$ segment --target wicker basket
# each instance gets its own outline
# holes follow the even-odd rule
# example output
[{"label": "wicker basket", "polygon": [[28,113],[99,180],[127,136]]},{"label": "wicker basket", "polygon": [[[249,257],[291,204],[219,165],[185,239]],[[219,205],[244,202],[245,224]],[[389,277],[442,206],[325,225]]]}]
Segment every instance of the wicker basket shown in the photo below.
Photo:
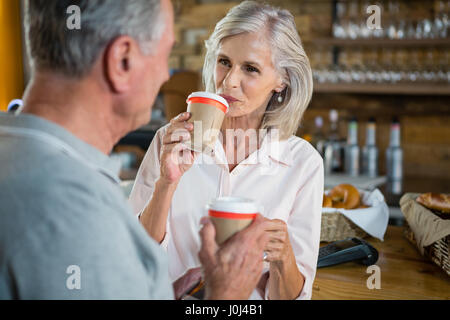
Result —
[{"label": "wicker basket", "polygon": [[328,213],[322,212],[321,233],[320,242],[329,242],[341,240],[345,239],[349,237],[354,237],[365,238],[369,236],[365,231],[360,228],[349,219],[342,214],[338,212],[334,212]]},{"label": "wicker basket", "polygon": [[[429,259],[438,266],[442,269],[450,276],[450,235],[435,242],[431,245],[424,248],[424,256]],[[410,242],[417,247],[417,243],[413,232],[410,228],[406,221],[405,222],[404,229],[403,233],[406,239]]]},{"label": "wicker basket", "polygon": [[[424,247],[424,251],[423,256],[431,261],[442,269],[446,274],[450,276],[450,235],[442,238],[428,246]],[[420,249],[418,246],[414,233],[410,227],[407,221],[405,219],[403,234],[406,239],[416,247]],[[436,216],[441,217],[440,215],[423,207],[423,210],[427,210],[435,214]]]}]

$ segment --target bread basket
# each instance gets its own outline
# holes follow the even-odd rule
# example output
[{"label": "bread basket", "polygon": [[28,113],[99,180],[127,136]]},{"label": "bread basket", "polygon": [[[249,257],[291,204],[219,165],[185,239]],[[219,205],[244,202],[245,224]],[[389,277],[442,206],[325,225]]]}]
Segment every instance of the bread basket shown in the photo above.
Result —
[{"label": "bread basket", "polygon": [[349,219],[339,212],[337,211],[335,212],[322,212],[321,232],[320,241],[323,242],[331,242],[335,241],[342,240],[349,237],[354,237],[365,238],[369,236],[368,234]]},{"label": "bread basket", "polygon": [[[322,208],[321,237],[321,242],[329,242],[341,240],[350,237],[355,237],[364,238],[372,236],[377,238],[383,241],[384,234],[386,230],[389,218],[389,210],[382,193],[377,189],[369,191],[358,189],[361,199],[361,203],[369,207],[349,210],[330,208]],[[325,191],[326,195],[330,191]]]},{"label": "bread basket", "polygon": [[450,220],[443,219],[438,215],[416,202],[415,200],[419,194],[411,193],[406,193],[400,200],[400,204],[402,212],[405,217],[404,231],[403,233],[407,240],[413,244],[425,258],[430,260],[444,271],[450,277]]}]

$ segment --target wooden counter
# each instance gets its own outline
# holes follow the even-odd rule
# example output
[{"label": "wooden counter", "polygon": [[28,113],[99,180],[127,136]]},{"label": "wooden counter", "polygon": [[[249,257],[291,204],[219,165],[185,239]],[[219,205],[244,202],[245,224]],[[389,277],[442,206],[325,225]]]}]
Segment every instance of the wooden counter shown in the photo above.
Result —
[{"label": "wooden counter", "polygon": [[366,273],[367,267],[354,262],[318,269],[313,287],[312,300],[325,300],[330,299],[337,300],[396,299],[402,300],[431,299],[450,299],[450,277],[437,266],[420,255],[419,251],[403,237],[403,227],[388,226],[383,242],[374,238],[365,239],[379,251],[379,258],[376,264],[380,269],[381,279],[381,289],[368,289],[367,280],[373,273]]}]

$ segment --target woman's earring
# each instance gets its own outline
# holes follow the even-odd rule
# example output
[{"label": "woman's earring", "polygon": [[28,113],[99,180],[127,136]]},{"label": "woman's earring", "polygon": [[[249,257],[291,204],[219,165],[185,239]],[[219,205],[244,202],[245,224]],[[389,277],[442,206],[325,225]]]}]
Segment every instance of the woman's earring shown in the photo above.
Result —
[{"label": "woman's earring", "polygon": [[278,93],[277,101],[280,103],[284,102],[283,101],[283,98],[281,93]]}]

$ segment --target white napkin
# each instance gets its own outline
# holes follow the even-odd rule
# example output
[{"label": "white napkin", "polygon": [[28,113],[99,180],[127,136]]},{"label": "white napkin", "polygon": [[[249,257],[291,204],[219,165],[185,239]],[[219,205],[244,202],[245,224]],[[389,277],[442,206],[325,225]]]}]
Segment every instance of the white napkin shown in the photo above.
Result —
[{"label": "white napkin", "polygon": [[[384,236],[389,220],[389,209],[385,201],[383,194],[377,189],[371,191],[359,190],[358,190],[362,196],[361,199],[363,203],[371,207],[368,208],[348,210],[332,208],[323,208],[321,212],[327,213],[338,212],[344,215],[359,227],[372,236],[381,240],[384,241]],[[328,191],[324,192],[328,194]]]}]

